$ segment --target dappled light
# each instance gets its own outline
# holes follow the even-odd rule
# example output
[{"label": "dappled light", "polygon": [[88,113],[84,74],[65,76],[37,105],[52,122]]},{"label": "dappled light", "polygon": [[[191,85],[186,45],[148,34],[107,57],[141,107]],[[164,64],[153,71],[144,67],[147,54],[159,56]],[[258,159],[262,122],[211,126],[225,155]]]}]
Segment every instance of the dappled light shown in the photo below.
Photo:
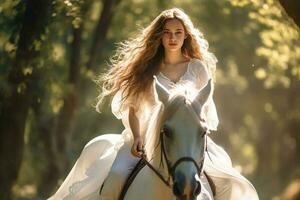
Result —
[{"label": "dappled light", "polygon": [[107,69],[110,57],[115,53],[117,44],[126,39],[135,37],[159,12],[167,8],[176,7],[182,8],[191,18],[196,27],[200,29],[209,43],[209,49],[218,58],[214,98],[220,122],[217,132],[212,133],[212,139],[229,153],[234,167],[252,182],[262,200],[296,200],[300,198],[300,94],[300,29],[277,0],[171,0],[165,1],[131,0],[100,1],[92,0],[45,0],[44,7],[37,11],[39,15],[38,19],[29,17],[31,21],[26,23],[26,6],[28,1],[14,1],[2,0],[0,4],[0,125],[1,139],[1,158],[4,162],[8,160],[0,169],[0,178],[7,177],[7,188],[0,189],[0,199],[11,200],[45,199],[54,193],[71,169],[85,144],[93,138],[106,133],[121,133],[123,128],[120,121],[113,117],[108,99],[104,104],[100,114],[95,111],[96,98],[101,90],[95,82],[98,75]]}]

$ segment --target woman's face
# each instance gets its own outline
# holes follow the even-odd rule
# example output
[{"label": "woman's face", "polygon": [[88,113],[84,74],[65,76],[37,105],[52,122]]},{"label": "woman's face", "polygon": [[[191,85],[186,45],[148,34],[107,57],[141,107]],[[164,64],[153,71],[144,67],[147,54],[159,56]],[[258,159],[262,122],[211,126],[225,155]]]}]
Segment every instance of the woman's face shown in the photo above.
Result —
[{"label": "woman's face", "polygon": [[186,34],[183,26],[181,22],[177,19],[171,19],[167,20],[164,26],[162,39],[162,43],[166,51],[176,51],[181,50],[181,48],[184,42],[185,37],[186,39]]}]

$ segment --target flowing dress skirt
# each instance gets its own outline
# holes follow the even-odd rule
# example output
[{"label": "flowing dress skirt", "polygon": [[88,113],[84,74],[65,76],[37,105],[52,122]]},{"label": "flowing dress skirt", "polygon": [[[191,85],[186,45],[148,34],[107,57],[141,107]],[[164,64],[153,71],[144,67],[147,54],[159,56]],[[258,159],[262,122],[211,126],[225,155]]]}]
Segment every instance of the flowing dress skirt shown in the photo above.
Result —
[{"label": "flowing dress skirt", "polygon": [[[126,128],[122,134],[107,134],[99,136],[91,140],[84,148],[81,154],[63,183],[57,191],[49,200],[99,200],[99,192],[103,182],[109,172],[119,150],[124,144],[124,135],[126,135]],[[258,196],[255,189],[251,183],[236,170],[232,166],[231,160],[227,153],[221,147],[216,144],[208,137],[208,150],[204,165],[204,169],[208,175],[212,178],[216,186],[216,195],[213,199],[220,200],[257,200]]]}]

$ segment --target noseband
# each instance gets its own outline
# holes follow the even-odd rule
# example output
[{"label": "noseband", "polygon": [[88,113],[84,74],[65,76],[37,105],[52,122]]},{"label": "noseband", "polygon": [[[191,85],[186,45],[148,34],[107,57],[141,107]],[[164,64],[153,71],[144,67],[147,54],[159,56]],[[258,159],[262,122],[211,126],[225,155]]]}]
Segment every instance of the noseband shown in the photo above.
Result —
[{"label": "noseband", "polygon": [[[196,162],[194,158],[186,156],[180,158],[172,165],[167,156],[164,141],[164,130],[162,129],[160,133],[161,151],[166,162],[169,174],[169,179],[167,180],[170,180],[170,176],[174,181],[174,176],[176,168],[178,165],[184,162],[192,162],[194,165],[196,167],[198,176],[200,177],[201,172],[202,173],[204,161],[204,156],[202,156],[199,163]],[[206,138],[207,132],[204,132],[202,136],[203,137],[205,137],[205,144],[203,148],[203,153],[206,149],[207,144],[206,143],[207,139]],[[162,161],[161,163],[163,163]]]}]

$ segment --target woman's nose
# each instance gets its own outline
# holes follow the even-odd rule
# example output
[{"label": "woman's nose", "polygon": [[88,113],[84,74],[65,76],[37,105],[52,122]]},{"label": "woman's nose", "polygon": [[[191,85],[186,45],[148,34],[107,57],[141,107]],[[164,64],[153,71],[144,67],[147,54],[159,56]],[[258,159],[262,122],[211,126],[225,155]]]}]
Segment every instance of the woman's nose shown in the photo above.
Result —
[{"label": "woman's nose", "polygon": [[170,33],[169,38],[172,40],[176,39],[175,38],[175,34],[174,33]]}]

